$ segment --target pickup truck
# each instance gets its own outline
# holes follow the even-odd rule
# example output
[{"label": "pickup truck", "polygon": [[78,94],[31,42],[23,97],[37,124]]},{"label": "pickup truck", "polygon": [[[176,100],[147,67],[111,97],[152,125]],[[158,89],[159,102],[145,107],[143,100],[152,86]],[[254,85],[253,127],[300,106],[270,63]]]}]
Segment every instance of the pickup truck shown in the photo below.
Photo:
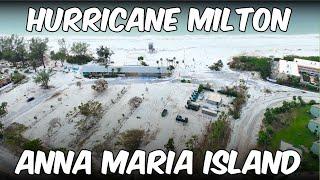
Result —
[{"label": "pickup truck", "polygon": [[177,115],[176,120],[177,121],[185,123],[188,123],[188,118],[186,117],[183,119],[181,115]]}]

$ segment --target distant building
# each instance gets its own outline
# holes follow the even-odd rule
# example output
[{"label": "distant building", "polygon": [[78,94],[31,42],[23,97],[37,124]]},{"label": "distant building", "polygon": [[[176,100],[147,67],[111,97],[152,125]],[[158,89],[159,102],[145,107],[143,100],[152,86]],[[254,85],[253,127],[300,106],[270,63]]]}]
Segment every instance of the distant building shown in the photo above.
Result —
[{"label": "distant building", "polygon": [[320,147],[319,149],[320,144],[320,140],[313,142],[313,145],[311,147],[311,152],[314,154],[319,155],[319,153]]},{"label": "distant building", "polygon": [[320,117],[320,104],[314,104],[316,105],[312,105],[310,109],[310,114],[311,112],[312,116],[317,118]]},{"label": "distant building", "polygon": [[133,65],[121,66],[109,66],[107,67],[99,65],[93,65],[85,65],[80,69],[80,73],[85,77],[91,78],[94,77],[115,77],[119,76],[124,77],[163,77],[170,76],[171,74],[167,67],[162,67],[142,66]]},{"label": "distant building", "polygon": [[315,119],[311,119],[308,124],[308,128],[311,129],[309,130],[315,134],[319,134],[320,130],[319,132],[320,128],[320,117],[319,117]]},{"label": "distant building", "polygon": [[290,75],[300,77],[298,66],[296,62],[283,60],[279,60],[279,62],[278,71],[279,75]]},{"label": "distant building", "polygon": [[312,75],[316,75],[316,76],[320,77],[320,62],[313,61],[301,59],[295,58],[294,59],[293,63],[294,61],[297,65],[299,70],[299,72],[303,72],[308,73]]},{"label": "distant building", "polygon": [[222,102],[222,100],[221,96],[217,93],[211,93],[206,100],[206,102],[210,104],[219,106]]}]

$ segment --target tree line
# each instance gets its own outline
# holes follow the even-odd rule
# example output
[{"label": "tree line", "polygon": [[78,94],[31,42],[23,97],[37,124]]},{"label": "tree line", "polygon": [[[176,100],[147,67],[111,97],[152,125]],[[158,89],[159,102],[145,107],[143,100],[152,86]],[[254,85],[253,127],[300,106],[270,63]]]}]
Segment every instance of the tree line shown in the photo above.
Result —
[{"label": "tree line", "polygon": [[67,47],[67,44],[64,38],[58,40],[58,44],[59,46],[57,51],[52,50],[48,53],[49,49],[48,42],[49,42],[48,38],[44,38],[34,37],[28,40],[22,37],[15,35],[5,36],[0,37],[0,59],[6,60],[12,63],[14,67],[18,67],[18,64],[22,64],[22,67],[32,67],[36,71],[38,66],[42,66],[46,69],[45,60],[47,54],[49,58],[55,61],[55,66],[60,61],[62,66],[65,61],[72,64],[85,64],[93,60],[95,60],[100,63],[103,63],[107,65],[110,64],[110,58],[113,53],[107,46],[100,46],[96,51],[97,58],[94,58],[92,54],[90,54],[89,48],[89,44],[82,42],[74,42],[69,50]]}]

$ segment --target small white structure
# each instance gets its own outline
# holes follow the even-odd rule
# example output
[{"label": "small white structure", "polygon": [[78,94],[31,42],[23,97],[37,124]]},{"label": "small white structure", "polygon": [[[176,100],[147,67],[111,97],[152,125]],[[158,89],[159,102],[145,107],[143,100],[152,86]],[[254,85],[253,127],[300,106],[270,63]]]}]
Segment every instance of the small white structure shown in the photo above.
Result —
[{"label": "small white structure", "polygon": [[283,60],[279,60],[279,65],[278,70],[279,74],[282,74],[295,76],[300,77],[298,66],[296,62]]},{"label": "small white structure", "polygon": [[211,93],[206,100],[206,102],[210,104],[219,106],[222,102],[222,98],[219,94],[215,93]]},{"label": "small white structure", "polygon": [[316,134],[319,134],[320,126],[320,117],[319,117],[315,119],[311,119],[308,124],[308,129],[309,127],[310,131]]},{"label": "small white structure", "polygon": [[210,116],[217,116],[218,112],[214,110],[204,107],[201,109],[201,112],[204,114],[206,114]]}]

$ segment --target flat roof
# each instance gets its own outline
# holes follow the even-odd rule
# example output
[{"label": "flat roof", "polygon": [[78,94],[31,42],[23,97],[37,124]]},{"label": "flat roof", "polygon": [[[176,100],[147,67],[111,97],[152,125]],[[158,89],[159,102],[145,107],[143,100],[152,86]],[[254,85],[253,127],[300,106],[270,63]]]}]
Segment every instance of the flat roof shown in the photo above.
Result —
[{"label": "flat roof", "polygon": [[212,93],[208,96],[207,100],[213,101],[216,102],[221,102],[222,98],[218,93]]},{"label": "flat roof", "polygon": [[135,65],[117,66],[110,66],[106,67],[101,65],[92,64],[90,65],[86,65],[82,66],[80,71],[81,73],[86,72],[112,72],[112,70],[117,73],[120,69],[120,73],[169,73],[169,69],[168,71],[167,67],[161,66],[163,67],[149,66],[141,66]]},{"label": "flat roof", "polygon": [[296,62],[298,66],[301,66],[313,69],[317,69],[320,70],[320,62],[313,61],[307,60],[296,58],[294,58],[294,62]]}]

